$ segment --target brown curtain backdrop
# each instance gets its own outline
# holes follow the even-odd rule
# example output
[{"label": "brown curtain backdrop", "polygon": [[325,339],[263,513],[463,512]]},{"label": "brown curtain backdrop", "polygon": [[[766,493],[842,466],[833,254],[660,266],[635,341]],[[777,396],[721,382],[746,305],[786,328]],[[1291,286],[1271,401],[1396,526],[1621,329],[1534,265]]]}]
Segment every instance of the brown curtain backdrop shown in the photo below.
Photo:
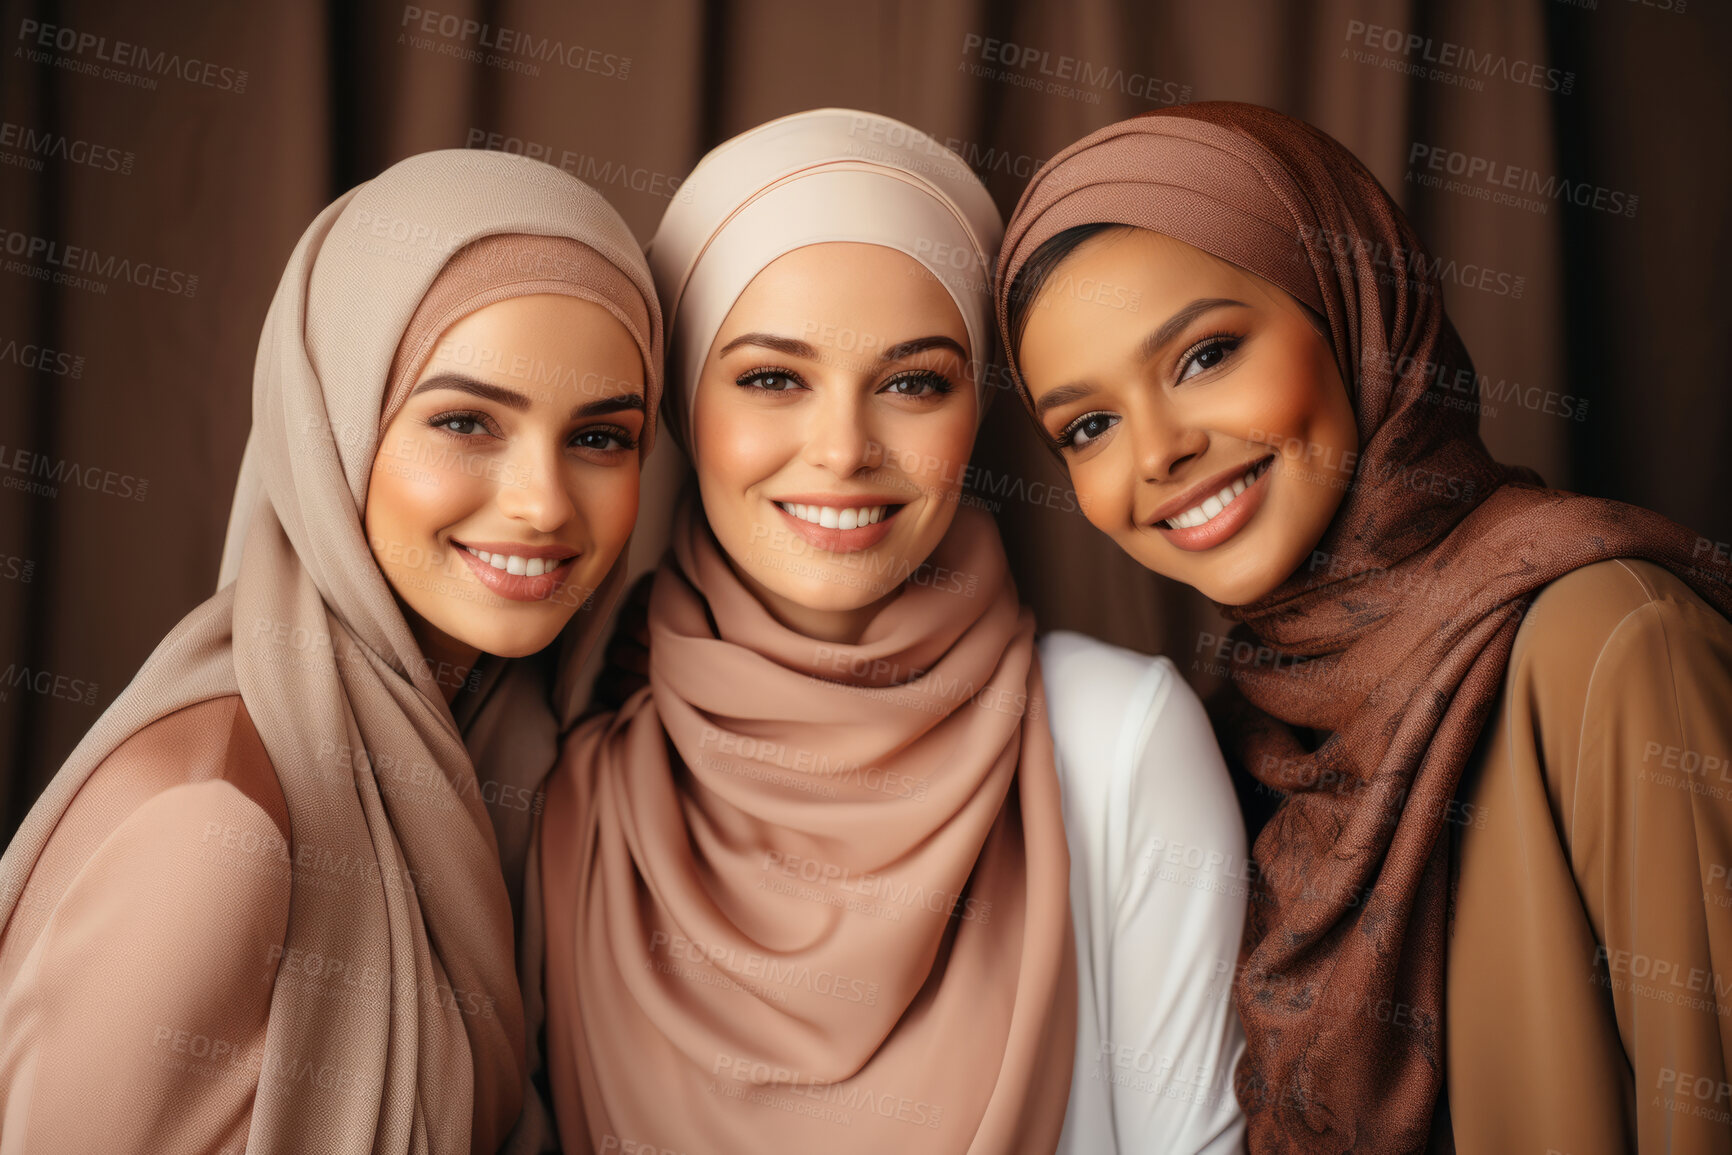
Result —
[{"label": "brown curtain backdrop", "polygon": [[[717,141],[779,114],[827,104],[870,108],[910,122],[964,155],[1007,212],[1039,162],[1088,131],[1153,106],[1208,98],[1259,101],[1318,124],[1356,151],[1400,199],[1444,265],[1446,302],[1482,373],[1484,435],[1498,456],[1536,466],[1552,484],[1650,506],[1699,530],[1705,554],[1732,549],[1731,329],[1725,293],[1732,127],[1732,8],[1707,0],[1317,0],[967,0],[641,0],[613,2],[95,3],[0,4],[0,782],[0,838],[7,838],[60,762],[178,618],[211,592],[249,415],[252,360],[264,311],[295,238],[332,196],[410,153],[445,147],[504,148],[540,156],[599,186],[644,239],[691,164]],[[1085,522],[1010,394],[1000,393],[976,453],[976,489],[1002,525],[1023,592],[1046,628],[1074,628],[1145,651],[1167,651],[1203,687],[1215,616],[1199,598],[1137,567]],[[633,565],[648,568],[666,543],[666,515],[685,466],[664,438],[649,469]]]}]

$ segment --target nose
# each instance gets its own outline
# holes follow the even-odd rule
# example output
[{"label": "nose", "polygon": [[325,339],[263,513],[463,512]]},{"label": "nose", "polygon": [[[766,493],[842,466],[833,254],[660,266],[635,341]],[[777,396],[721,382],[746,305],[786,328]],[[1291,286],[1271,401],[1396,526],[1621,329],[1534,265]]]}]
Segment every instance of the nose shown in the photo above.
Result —
[{"label": "nose", "polygon": [[1158,401],[1132,418],[1133,451],[1141,480],[1166,483],[1188,462],[1201,456],[1208,447],[1209,439],[1206,430],[1200,426],[1187,422],[1174,406]]},{"label": "nose", "polygon": [[499,475],[494,478],[497,505],[504,515],[541,533],[553,533],[577,515],[577,506],[569,487],[576,483],[561,466],[563,461],[557,452],[539,452],[527,448],[498,461]]},{"label": "nose", "polygon": [[855,396],[851,390],[830,390],[813,409],[806,432],[806,442],[802,455],[803,462],[828,470],[840,478],[847,478],[875,465],[880,449],[871,429],[865,399]]}]

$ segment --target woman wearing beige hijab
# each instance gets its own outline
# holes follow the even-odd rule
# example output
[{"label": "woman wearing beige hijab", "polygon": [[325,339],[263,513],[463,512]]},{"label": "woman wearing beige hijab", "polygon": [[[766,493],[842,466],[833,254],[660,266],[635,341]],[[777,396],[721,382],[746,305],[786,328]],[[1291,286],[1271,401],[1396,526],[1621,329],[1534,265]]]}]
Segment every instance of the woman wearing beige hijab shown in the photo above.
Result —
[{"label": "woman wearing beige hijab", "polygon": [[[547,1073],[566,1151],[1023,1153],[1232,1149],[1241,1123],[1226,1082],[1239,1042],[1225,990],[1243,916],[1243,894],[1217,894],[1191,850],[1243,856],[1241,824],[1207,721],[1169,664],[1070,635],[1037,643],[990,517],[963,503],[963,479],[986,396],[991,317],[987,274],[1002,228],[989,196],[958,157],[897,120],[831,108],[778,119],[719,146],[695,168],[648,250],[671,330],[669,422],[693,460],[698,492],[682,506],[649,602],[649,684],[618,712],[575,730],[550,781],[537,839],[546,929]],[[1077,724],[1076,700],[1095,694],[1106,719],[1095,732]],[[1041,671],[1052,654],[1074,682],[1050,693]]]},{"label": "woman wearing beige hijab", "polygon": [[434,1153],[495,1150],[517,1122],[525,1100],[524,1012],[513,960],[513,900],[539,777],[579,703],[556,669],[572,670],[610,593],[636,508],[638,462],[650,443],[658,394],[660,315],[646,267],[629,231],[595,191],[554,168],[506,155],[453,151],[411,157],[351,191],[319,215],[295,248],[266,318],[254,375],[254,421],[235,497],[221,588],[172,631],[51,782],[0,862],[0,1152],[358,1151]]}]

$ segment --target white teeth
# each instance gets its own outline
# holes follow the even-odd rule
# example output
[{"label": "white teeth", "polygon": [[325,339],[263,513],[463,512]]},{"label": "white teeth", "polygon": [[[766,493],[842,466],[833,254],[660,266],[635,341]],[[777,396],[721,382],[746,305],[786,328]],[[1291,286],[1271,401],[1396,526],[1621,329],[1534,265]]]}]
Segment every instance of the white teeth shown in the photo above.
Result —
[{"label": "white teeth", "polygon": [[1192,528],[1206,523],[1218,515],[1252,484],[1264,470],[1267,461],[1259,463],[1242,476],[1216,494],[1210,496],[1199,504],[1160,523],[1170,528]]},{"label": "white teeth", "polygon": [[563,560],[551,558],[534,558],[483,551],[467,546],[463,546],[472,554],[494,568],[514,575],[529,576],[539,576],[553,571],[563,564]]},{"label": "white teeth", "polygon": [[779,508],[802,520],[822,527],[848,530],[878,523],[885,517],[889,507],[884,506],[840,508],[797,503],[777,502]]}]

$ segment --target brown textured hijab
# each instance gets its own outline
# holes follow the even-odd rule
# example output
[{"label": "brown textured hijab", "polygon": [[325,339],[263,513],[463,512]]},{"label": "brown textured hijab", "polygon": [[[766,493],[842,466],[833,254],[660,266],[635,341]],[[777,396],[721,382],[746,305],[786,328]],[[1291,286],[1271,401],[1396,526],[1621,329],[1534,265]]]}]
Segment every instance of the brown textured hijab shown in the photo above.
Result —
[{"label": "brown textured hijab", "polygon": [[[451,150],[410,157],[346,194],[319,215],[295,247],[264,322],[253,382],[254,419],[235,496],[221,588],[177,625],[57,773],[0,861],[0,927],[12,918],[37,860],[79,788],[106,757],[139,730],[185,706],[238,693],[268,754],[288,809],[292,860],[315,854],[371,878],[424,880],[363,891],[324,889],[293,871],[285,949],[391,975],[389,998],[367,1003],[324,997],[317,984],[275,983],[260,1068],[264,1072],[344,1072],[358,1093],[333,1094],[322,1078],[261,1077],[251,1117],[252,1149],[438,1153],[495,1150],[520,1113],[525,1077],[524,1012],[514,965],[512,912],[500,855],[523,857],[532,803],[492,805],[486,783],[534,783],[552,761],[558,729],[574,720],[576,695],[554,676],[553,658],[571,668],[606,607],[601,596],[577,614],[546,658],[492,663],[454,717],[367,543],[361,516],[382,428],[443,329],[463,313],[508,296],[557,291],[598,302],[618,316],[644,352],[646,400],[653,414],[659,381],[660,314],[647,268],[627,227],[594,190],[553,167],[503,154]],[[406,765],[435,769],[408,791],[386,768]]]},{"label": "brown textured hijab", "polygon": [[1057,154],[1033,179],[1010,222],[998,269],[998,318],[1008,339],[1008,308],[1017,273],[1042,243],[1071,226],[1107,221],[1165,233],[1265,278],[1323,316],[1354,405],[1362,448],[1352,486],[1308,564],[1259,602],[1225,609],[1246,641],[1216,718],[1224,746],[1256,780],[1286,796],[1253,845],[1257,871],[1236,992],[1249,1043],[1235,1077],[1254,1152],[1414,1151],[1424,1147],[1444,1075],[1442,1025],[1449,880],[1448,806],[1503,679],[1514,636],[1534,593],[1559,576],[1602,559],[1639,556],[1673,570],[1723,613],[1732,612],[1728,575],[1692,565],[1695,535],[1657,514],[1627,505],[1542,488],[1531,471],[1494,462],[1477,434],[1477,414],[1450,405],[1449,386],[1472,378],[1472,365],[1445,313],[1434,263],[1389,195],[1347,149],[1317,129],[1263,107],[1205,102],[1112,124]]}]

